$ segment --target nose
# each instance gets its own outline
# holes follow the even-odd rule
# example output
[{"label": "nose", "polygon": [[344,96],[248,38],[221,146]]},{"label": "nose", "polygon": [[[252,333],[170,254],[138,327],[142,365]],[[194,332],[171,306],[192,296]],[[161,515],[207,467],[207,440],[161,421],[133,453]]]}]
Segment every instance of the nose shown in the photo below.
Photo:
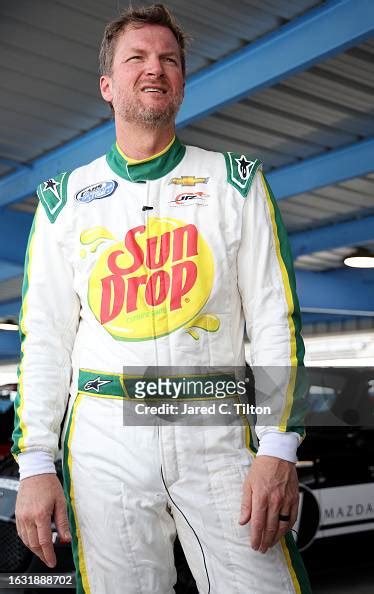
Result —
[{"label": "nose", "polygon": [[148,60],[147,59],[146,69],[147,75],[155,76],[160,77],[164,75],[164,71],[162,62],[158,56],[150,56]]}]

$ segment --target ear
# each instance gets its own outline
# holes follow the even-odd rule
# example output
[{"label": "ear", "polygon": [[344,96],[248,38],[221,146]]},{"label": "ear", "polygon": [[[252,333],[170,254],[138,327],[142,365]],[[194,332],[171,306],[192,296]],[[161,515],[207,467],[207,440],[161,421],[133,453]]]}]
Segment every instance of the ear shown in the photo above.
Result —
[{"label": "ear", "polygon": [[110,76],[108,75],[104,75],[100,77],[100,88],[101,94],[104,100],[107,102],[111,103],[113,98],[112,89],[112,81]]}]

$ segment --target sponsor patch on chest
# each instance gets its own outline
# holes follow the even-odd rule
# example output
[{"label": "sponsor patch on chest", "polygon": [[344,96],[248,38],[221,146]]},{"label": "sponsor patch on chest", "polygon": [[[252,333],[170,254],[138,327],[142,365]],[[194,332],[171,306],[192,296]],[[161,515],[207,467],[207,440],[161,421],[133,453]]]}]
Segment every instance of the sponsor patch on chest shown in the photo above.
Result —
[{"label": "sponsor patch on chest", "polygon": [[99,182],[86,187],[79,191],[75,194],[75,198],[78,202],[83,203],[89,203],[97,199],[102,199],[111,196],[115,191],[118,185],[118,183],[114,180],[108,180]]},{"label": "sponsor patch on chest", "polygon": [[207,206],[207,199],[209,195],[203,192],[184,192],[177,195],[174,199],[170,201],[170,205],[174,207],[186,206],[190,205],[194,205]]}]

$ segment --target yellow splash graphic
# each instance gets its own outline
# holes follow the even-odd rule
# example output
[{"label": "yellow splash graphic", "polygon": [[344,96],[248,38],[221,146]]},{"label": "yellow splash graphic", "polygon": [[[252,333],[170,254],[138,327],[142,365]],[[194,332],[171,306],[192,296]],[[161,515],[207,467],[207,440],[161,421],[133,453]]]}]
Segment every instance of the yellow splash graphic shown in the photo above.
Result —
[{"label": "yellow splash graphic", "polygon": [[189,334],[196,340],[199,340],[200,337],[198,332],[193,328],[198,328],[204,330],[208,332],[215,332],[219,329],[220,321],[218,317],[214,315],[210,314],[203,314],[198,316],[192,320],[184,327]]},{"label": "yellow splash graphic", "polygon": [[[115,240],[115,238],[105,227],[97,226],[86,230],[81,233],[80,240],[83,245],[91,245],[90,252],[92,253],[96,252],[97,248],[103,243],[107,240]],[[82,255],[85,250],[81,250],[81,257],[86,257]]]}]

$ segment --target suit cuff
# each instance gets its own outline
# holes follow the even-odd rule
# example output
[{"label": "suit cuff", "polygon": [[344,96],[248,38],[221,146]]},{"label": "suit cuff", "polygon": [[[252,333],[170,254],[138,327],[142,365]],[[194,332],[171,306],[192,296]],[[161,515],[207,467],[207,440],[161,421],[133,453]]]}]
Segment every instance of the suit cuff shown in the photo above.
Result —
[{"label": "suit cuff", "polygon": [[17,461],[19,466],[20,480],[36,475],[52,473],[56,474],[56,472],[53,457],[50,453],[43,451],[29,451],[18,454]]},{"label": "suit cuff", "polygon": [[296,463],[297,459],[296,451],[299,444],[299,435],[294,432],[283,432],[269,431],[261,437],[257,456],[264,455],[277,457],[291,462]]}]

